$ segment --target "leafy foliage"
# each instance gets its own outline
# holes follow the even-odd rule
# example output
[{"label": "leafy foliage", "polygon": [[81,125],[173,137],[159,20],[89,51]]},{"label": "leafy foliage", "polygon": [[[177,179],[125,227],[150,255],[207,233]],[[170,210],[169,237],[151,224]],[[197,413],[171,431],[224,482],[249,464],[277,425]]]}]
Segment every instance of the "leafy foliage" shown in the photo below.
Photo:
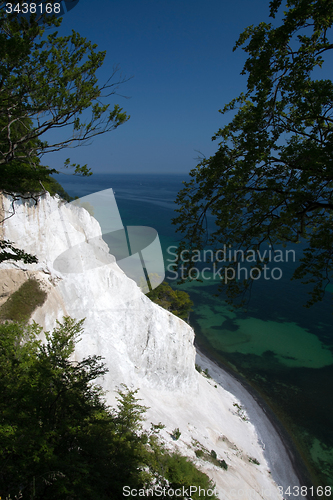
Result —
[{"label": "leafy foliage", "polygon": [[[236,43],[235,49],[242,46],[248,57],[242,73],[248,76],[247,91],[224,106],[222,114],[232,113],[233,118],[213,136],[213,140],[219,140],[218,150],[212,157],[205,159],[190,173],[191,179],[178,194],[179,216],[173,221],[184,235],[179,254],[184,248],[201,249],[208,245],[215,249],[228,248],[257,251],[269,244],[273,247],[281,243],[305,241],[307,245],[300,265],[294,274],[294,278],[313,285],[308,306],[321,299],[332,276],[333,238],[332,222],[333,210],[333,129],[333,84],[330,79],[320,78],[325,56],[333,47],[332,39],[333,5],[330,0],[288,0],[282,23],[277,27],[265,22],[246,28]],[[250,276],[244,281],[230,280],[225,287],[230,303],[244,304],[244,294],[250,287],[253,281]],[[270,2],[270,14],[273,19],[281,4],[281,0]],[[227,267],[237,268],[241,254],[233,261],[218,266],[223,269]],[[266,262],[258,259],[252,266],[262,270]]]},{"label": "leafy foliage", "polygon": [[[186,500],[189,496],[189,486],[194,487],[191,497],[194,500],[199,500],[202,496],[202,489],[206,492],[211,489],[209,497],[216,500],[217,496],[213,492],[215,486],[208,476],[195,467],[193,463],[187,458],[177,453],[170,453],[159,443],[154,440],[150,440],[150,444],[152,451],[149,456],[149,466],[154,475],[156,482],[161,489],[165,488],[166,494],[161,495],[160,498],[178,498]],[[169,490],[178,491],[177,494],[171,495]],[[201,495],[199,493],[201,487]]]},{"label": "leafy foliage", "polygon": [[[0,189],[6,193],[26,193],[31,192],[35,193],[43,191],[43,182],[49,179],[50,174],[56,173],[56,169],[50,169],[41,165],[38,157],[36,153],[37,149],[41,146],[41,142],[36,138],[28,140],[26,148],[35,149],[35,152],[26,157],[13,157],[4,162],[0,162]],[[22,135],[26,134],[33,129],[33,120],[22,117],[19,122],[15,122],[8,130],[8,120],[5,119],[5,111],[2,109],[3,113],[0,118],[0,149],[3,153],[6,149],[6,135],[10,134],[10,140],[14,143],[20,140]],[[2,108],[1,104],[1,91],[0,94],[0,109]]]},{"label": "leafy foliage", "polygon": [[[171,488],[175,490],[181,487],[187,488],[191,485],[196,486],[198,491],[191,495],[194,500],[198,500],[203,497],[199,493],[199,488],[206,491],[214,489],[214,485],[205,474],[197,470],[191,461],[184,457],[176,453],[171,455],[167,455],[164,466],[164,473],[166,478],[169,482]],[[209,497],[217,500],[216,494],[214,494]],[[177,498],[189,498],[185,495]]]},{"label": "leafy foliage", "polygon": [[[5,193],[13,195],[14,192],[17,197],[20,193],[22,197],[28,194],[37,194],[47,191],[52,195],[57,194],[68,202],[72,199],[55,179],[50,175],[58,172],[40,164],[39,158],[36,156],[25,161],[15,159],[6,163],[0,164],[0,189]],[[32,121],[25,129],[32,128]],[[38,147],[38,141],[34,139],[33,143]]]},{"label": "leafy foliage", "polygon": [[0,263],[6,260],[11,260],[18,261],[22,260],[25,263],[37,263],[38,261],[36,257],[29,254],[20,249],[15,248],[10,241],[6,240],[0,240]]},{"label": "leafy foliage", "polygon": [[108,498],[111,485],[117,495],[117,484],[140,484],[140,470],[141,456],[144,450],[140,437],[135,431],[142,407],[136,409],[133,393],[121,393],[117,412],[112,411],[106,406],[101,389],[90,382],[106,374],[106,369],[98,356],[90,356],[79,362],[70,361],[77,340],[82,328],[82,321],[77,322],[66,317],[61,325],[60,322],[52,334],[46,333],[46,344],[36,339],[41,330],[36,324],[31,327],[24,328],[16,324],[0,325],[0,348],[2,389],[0,397],[1,414],[0,427],[0,459],[1,463],[0,486],[1,496],[15,495],[22,491],[23,498],[41,498],[45,499],[62,498]]},{"label": "leafy foliage", "polygon": [[[105,52],[96,52],[97,45],[91,43],[74,31],[68,36],[60,37],[54,29],[60,26],[61,20],[51,16],[41,20],[32,15],[27,19],[15,13],[8,14],[1,8],[0,13],[0,166],[1,189],[17,191],[17,182],[43,180],[47,174],[54,171],[40,165],[39,160],[45,153],[86,143],[95,136],[115,129],[130,118],[116,103],[111,110],[109,103],[102,103],[103,99],[115,94],[118,87],[124,80],[113,81],[118,71],[117,67],[107,82],[100,87],[95,73],[101,66],[105,57]],[[73,166],[76,174],[90,175],[88,167],[71,164],[69,158],[65,163],[65,167]],[[39,138],[52,130],[57,130],[57,135],[52,142],[43,141]],[[63,136],[59,133],[72,129]]]},{"label": "leafy foliage", "polygon": [[140,404],[136,396],[137,391],[132,391],[123,386],[118,390],[118,405],[115,410],[107,406],[101,388],[94,383],[97,377],[103,377],[107,371],[99,356],[90,356],[79,362],[73,360],[74,349],[82,330],[83,321],[76,321],[66,317],[51,333],[45,332],[45,344],[37,337],[43,332],[37,324],[24,327],[16,323],[0,324],[0,374],[2,385],[0,396],[0,497],[52,500],[60,498],[77,499],[122,499],[124,485],[134,489],[199,485],[210,489],[214,486],[206,475],[196,469],[191,462],[177,454],[170,454],[159,441],[158,434],[163,424],[153,425],[150,432],[143,432],[142,423],[146,408]]},{"label": "leafy foliage", "polygon": [[68,202],[70,202],[74,200],[74,198],[69,195],[60,184],[53,177],[49,176],[43,183],[44,188],[49,192],[51,196],[57,195],[61,197],[63,199]]},{"label": "leafy foliage", "polygon": [[182,319],[187,320],[193,305],[193,302],[191,301],[189,296],[186,292],[178,290],[173,290],[167,282],[160,283],[160,285],[146,295],[151,299],[151,300],[174,314]]},{"label": "leafy foliage", "polygon": [[[58,193],[69,202],[70,198],[60,185],[50,176],[58,171],[41,164],[41,158],[45,153],[86,144],[95,136],[115,129],[130,118],[117,103],[112,107],[104,99],[116,94],[119,85],[125,81],[121,76],[116,82],[117,67],[104,85],[99,85],[95,72],[104,64],[105,52],[96,52],[97,45],[91,43],[74,31],[69,36],[59,37],[57,30],[62,20],[50,15],[46,16],[31,15],[27,17],[14,12],[7,14],[5,9],[0,9],[0,191],[14,196],[13,204],[20,197],[36,196],[46,190],[53,194]],[[35,262],[34,258],[21,250],[10,248],[10,242],[0,241],[0,261],[11,259]],[[63,167],[74,169],[74,173],[87,176],[92,174],[87,165],[71,164],[68,158]],[[40,139],[51,131],[56,131],[52,143]],[[9,254],[8,249],[14,250],[14,258]],[[17,4],[25,3],[20,0]]]}]

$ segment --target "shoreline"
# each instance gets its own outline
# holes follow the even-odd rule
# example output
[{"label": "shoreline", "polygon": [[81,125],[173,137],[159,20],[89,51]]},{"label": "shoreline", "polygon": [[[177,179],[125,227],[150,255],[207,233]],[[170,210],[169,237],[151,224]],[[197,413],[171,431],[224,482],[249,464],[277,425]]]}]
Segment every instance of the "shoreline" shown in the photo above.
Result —
[{"label": "shoreline", "polygon": [[[282,487],[285,492],[289,485],[291,490],[293,486],[306,486],[308,490],[312,485],[308,472],[295,446],[287,432],[276,416],[260,394],[248,383],[236,374],[229,368],[216,361],[210,352],[195,341],[196,354],[196,360],[203,368],[207,368],[210,375],[215,381],[239,399],[251,422],[255,428],[267,462],[270,468],[273,480]],[[299,498],[299,496],[285,494],[288,499]],[[314,498],[309,492],[308,496],[302,498]]]}]

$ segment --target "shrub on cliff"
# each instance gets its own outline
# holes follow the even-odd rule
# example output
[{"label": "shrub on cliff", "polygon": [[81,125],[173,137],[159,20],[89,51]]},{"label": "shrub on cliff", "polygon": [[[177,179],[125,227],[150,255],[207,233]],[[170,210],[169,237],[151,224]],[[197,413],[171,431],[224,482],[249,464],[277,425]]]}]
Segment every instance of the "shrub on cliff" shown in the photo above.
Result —
[{"label": "shrub on cliff", "polygon": [[136,402],[133,391],[120,392],[118,408],[112,411],[104,402],[102,389],[91,382],[108,371],[97,356],[90,356],[79,362],[69,361],[82,328],[82,321],[76,322],[68,317],[50,334],[46,332],[46,344],[36,338],[42,329],[36,325],[25,328],[17,324],[5,324],[0,326],[0,375],[2,383],[0,399],[0,497],[5,498],[10,494],[12,498],[22,492],[22,498],[46,499],[61,498],[81,499],[90,498],[109,499],[111,485],[115,492],[124,484],[138,486],[142,484],[141,467],[145,450],[138,428],[143,410]]},{"label": "shrub on cliff", "polygon": [[187,320],[192,309],[193,303],[190,299],[189,295],[185,292],[180,290],[173,290],[169,284],[165,281],[146,295],[151,299],[151,300],[167,310],[171,312],[182,319]]},{"label": "shrub on cliff", "polygon": [[[115,410],[106,405],[101,388],[93,383],[97,377],[103,376],[107,371],[99,356],[89,356],[79,362],[71,360],[84,321],[76,321],[65,317],[51,333],[45,332],[46,342],[37,339],[42,329],[36,324],[26,327],[13,322],[0,325],[0,376],[1,380],[0,405],[0,497],[51,500],[64,498],[74,500],[96,498],[102,500],[123,498],[123,486],[138,490],[151,487],[186,487],[193,485],[214,487],[208,477],[196,469],[186,458],[171,454],[162,447],[157,437],[158,431],[162,426],[152,426],[152,433],[144,432],[141,424],[146,408],[139,404],[135,391],[131,391],[124,387],[118,391],[118,405]],[[167,493],[166,498],[173,498]]]}]

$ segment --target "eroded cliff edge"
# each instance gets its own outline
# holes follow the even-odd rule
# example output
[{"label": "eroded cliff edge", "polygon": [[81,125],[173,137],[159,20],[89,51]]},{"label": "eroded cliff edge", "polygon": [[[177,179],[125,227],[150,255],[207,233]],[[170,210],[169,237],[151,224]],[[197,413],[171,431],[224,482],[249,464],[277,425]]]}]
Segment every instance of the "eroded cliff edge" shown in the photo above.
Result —
[{"label": "eroded cliff edge", "polygon": [[[269,470],[254,426],[238,408],[240,403],[233,395],[199,373],[195,369],[194,333],[188,324],[151,302],[117,265],[102,238],[98,222],[86,211],[45,194],[38,200],[17,200],[14,212],[10,197],[3,197],[1,203],[6,219],[2,225],[2,235],[17,246],[38,257],[38,264],[25,264],[8,261],[0,265],[0,291],[4,299],[26,279],[35,277],[48,294],[45,303],[34,312],[32,319],[49,331],[65,314],[77,319],[85,318],[84,333],[75,353],[77,360],[92,353],[103,356],[110,371],[101,382],[111,404],[115,401],[115,389],[123,383],[132,388],[140,388],[139,395],[148,408],[147,424],[162,422],[166,427],[162,433],[167,445],[176,447],[184,454],[196,460],[198,464],[216,483],[220,498],[270,498],[275,499],[282,498]],[[69,248],[75,248],[75,272],[61,272],[55,268],[54,261]],[[228,465],[227,471],[195,457],[195,450],[201,446],[208,450],[215,450],[219,458],[224,459]],[[181,438],[175,442],[169,436],[176,426],[181,430]]]}]

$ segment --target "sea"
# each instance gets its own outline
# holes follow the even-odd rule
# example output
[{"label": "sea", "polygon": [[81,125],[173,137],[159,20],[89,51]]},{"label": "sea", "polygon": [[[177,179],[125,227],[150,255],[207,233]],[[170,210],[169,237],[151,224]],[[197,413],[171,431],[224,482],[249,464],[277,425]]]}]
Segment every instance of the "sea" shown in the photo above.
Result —
[{"label": "sea", "polygon": [[189,317],[189,322],[194,329],[198,346],[239,378],[243,379],[262,397],[289,435],[309,473],[314,487],[323,486],[333,494],[333,285],[328,286],[323,300],[309,308],[303,307],[309,298],[309,287],[290,279],[301,257],[304,245],[289,245],[285,248],[279,246],[280,252],[272,253],[272,273],[261,276],[254,282],[249,299],[243,309],[232,309],[218,290],[219,279],[217,274],[207,270],[202,281],[192,281],[178,286],[175,274],[172,270],[175,249],[182,238],[171,221],[177,214],[175,200],[183,181],[189,180],[188,174],[96,174],[87,178],[61,174],[54,177],[71,196],[81,197],[110,188],[114,190],[116,201],[124,226],[149,226],[158,232],[164,256],[167,281],[173,286],[188,292],[194,305]]}]

